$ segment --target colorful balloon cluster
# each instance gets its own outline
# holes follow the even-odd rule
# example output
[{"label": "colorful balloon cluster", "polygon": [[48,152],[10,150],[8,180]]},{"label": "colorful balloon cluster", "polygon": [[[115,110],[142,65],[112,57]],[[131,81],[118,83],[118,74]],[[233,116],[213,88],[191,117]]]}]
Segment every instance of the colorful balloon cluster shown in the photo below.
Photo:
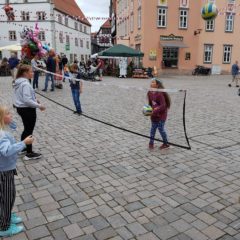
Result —
[{"label": "colorful balloon cluster", "polygon": [[22,53],[22,59],[27,59],[31,60],[35,55],[38,55],[40,58],[46,55],[46,53],[50,50],[48,45],[46,44],[43,45],[39,39],[38,34],[39,36],[39,30],[38,25],[36,22],[34,31],[30,29],[26,26],[24,27],[22,32],[20,34],[22,41],[21,39]]}]

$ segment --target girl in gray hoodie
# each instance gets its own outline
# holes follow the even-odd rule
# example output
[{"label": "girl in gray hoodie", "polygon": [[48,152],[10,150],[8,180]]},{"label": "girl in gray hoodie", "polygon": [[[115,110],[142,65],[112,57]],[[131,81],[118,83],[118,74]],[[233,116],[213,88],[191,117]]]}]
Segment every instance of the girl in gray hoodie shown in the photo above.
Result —
[{"label": "girl in gray hoodie", "polygon": [[[33,74],[31,66],[27,65],[20,65],[17,73],[16,80],[14,86],[14,95],[15,101],[14,105],[16,106],[18,114],[21,116],[23,122],[24,128],[23,132],[21,136],[21,140],[32,134],[35,126],[36,120],[36,110],[38,107],[41,111],[45,111],[45,107],[36,99],[35,92],[28,80],[32,78]],[[33,152],[32,147],[32,145],[28,145],[25,150],[26,154],[24,158],[24,160],[26,160],[37,159],[41,157],[41,155],[42,154]]]}]

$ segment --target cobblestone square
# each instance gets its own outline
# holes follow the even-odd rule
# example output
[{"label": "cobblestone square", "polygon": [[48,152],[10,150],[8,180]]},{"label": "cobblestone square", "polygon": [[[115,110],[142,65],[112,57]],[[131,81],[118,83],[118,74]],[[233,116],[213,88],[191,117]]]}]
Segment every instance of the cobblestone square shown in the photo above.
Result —
[{"label": "cobblestone square", "polygon": [[[227,86],[232,76],[221,75],[204,77],[182,76],[170,76],[162,78],[166,88],[187,89],[186,121],[187,131],[192,149],[188,150],[175,147],[163,152],[159,150],[149,151],[147,139],[114,128],[81,116],[77,116],[70,111],[38,95],[39,100],[48,108],[44,113],[39,112],[34,134],[36,141],[33,148],[44,155],[40,160],[24,161],[20,156],[17,166],[18,174],[16,178],[17,196],[14,210],[23,218],[26,231],[9,239],[22,240],[53,240],[71,239],[76,240],[153,240],[157,239],[166,240],[240,240],[240,119],[240,98],[237,94],[237,88]],[[85,83],[96,84],[94,97],[101,95],[100,103],[107,102],[111,94],[118,96],[118,89],[132,87],[134,96],[134,88],[148,88],[150,79],[121,79],[105,77],[103,83]],[[43,94],[48,97],[72,109],[74,109],[67,81],[63,89]],[[2,77],[0,81],[0,102],[12,107],[12,88],[10,78]],[[12,109],[19,128],[15,134],[18,141],[22,130],[22,123],[16,112]],[[84,112],[88,113],[87,104],[82,96]],[[40,77],[40,94],[44,83],[44,77]],[[102,93],[105,87],[108,94]]]}]

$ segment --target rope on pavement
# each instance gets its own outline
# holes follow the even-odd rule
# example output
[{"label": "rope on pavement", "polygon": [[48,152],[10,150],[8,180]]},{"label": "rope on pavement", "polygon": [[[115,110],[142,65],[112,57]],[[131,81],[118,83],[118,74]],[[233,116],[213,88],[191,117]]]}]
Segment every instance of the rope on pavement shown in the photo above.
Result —
[{"label": "rope on pavement", "polygon": [[[150,139],[150,137],[146,135],[135,132],[121,127],[115,125],[92,117],[85,114],[81,114],[81,116],[83,116],[94,121],[101,123],[106,125],[123,131],[126,132],[139,136]],[[187,135],[186,131],[185,116],[185,108],[186,96],[186,92],[185,90],[183,109],[183,118],[184,132],[185,136],[188,146],[184,146],[177,144],[176,144],[169,142],[169,145],[189,150],[191,150],[191,148]],[[40,93],[37,92],[35,93],[50,101],[64,108],[73,112],[74,112],[74,110],[52,99]],[[159,142],[163,142],[163,141],[159,139],[154,139]]]}]

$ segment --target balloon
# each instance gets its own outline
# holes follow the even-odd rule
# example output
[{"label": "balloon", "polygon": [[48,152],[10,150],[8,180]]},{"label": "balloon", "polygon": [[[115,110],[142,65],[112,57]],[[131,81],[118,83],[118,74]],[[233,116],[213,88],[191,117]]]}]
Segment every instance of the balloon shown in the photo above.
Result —
[{"label": "balloon", "polygon": [[14,14],[13,7],[11,5],[7,4],[2,8],[4,9],[6,14],[8,18],[8,20],[13,21],[15,20],[15,15]]},{"label": "balloon", "polygon": [[50,49],[50,47],[46,44],[45,44],[42,46],[44,50],[45,49],[47,51],[51,50]]}]

